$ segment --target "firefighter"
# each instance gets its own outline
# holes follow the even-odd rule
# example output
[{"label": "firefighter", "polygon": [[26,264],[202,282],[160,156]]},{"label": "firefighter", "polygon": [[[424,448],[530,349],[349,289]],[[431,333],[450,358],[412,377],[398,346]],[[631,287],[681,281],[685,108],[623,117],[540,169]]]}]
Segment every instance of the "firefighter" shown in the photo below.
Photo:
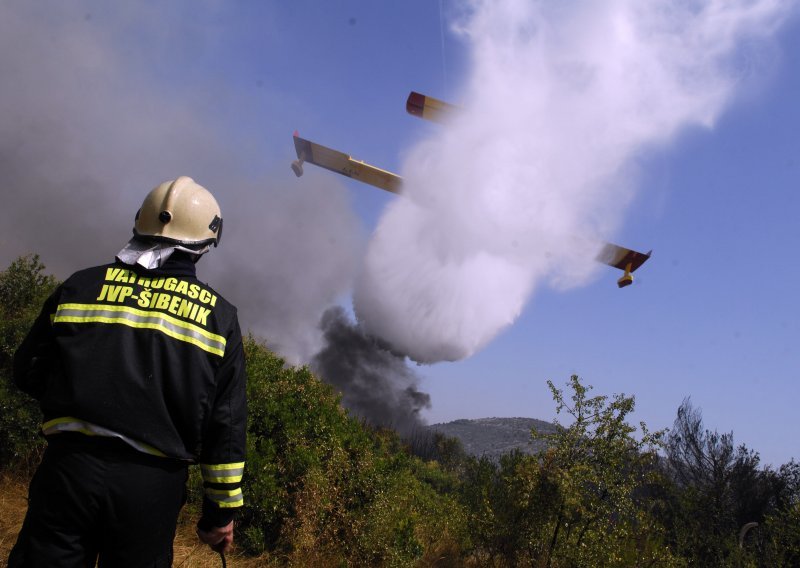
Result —
[{"label": "firefighter", "polygon": [[244,353],[236,309],[209,286],[196,279],[194,263],[220,241],[223,224],[219,206],[209,191],[186,176],[157,185],[146,197],[136,216],[132,238],[118,254],[114,263],[79,271],[64,281],[50,297],[13,358],[14,383],[40,401],[47,448],[30,485],[28,510],[8,566],[94,566],[97,561],[101,567],[170,566],[178,513],[185,502],[188,464],[199,463],[204,487],[202,513],[196,528],[199,538],[221,554],[232,546],[234,513],[243,505],[241,483],[244,464],[246,416]]}]

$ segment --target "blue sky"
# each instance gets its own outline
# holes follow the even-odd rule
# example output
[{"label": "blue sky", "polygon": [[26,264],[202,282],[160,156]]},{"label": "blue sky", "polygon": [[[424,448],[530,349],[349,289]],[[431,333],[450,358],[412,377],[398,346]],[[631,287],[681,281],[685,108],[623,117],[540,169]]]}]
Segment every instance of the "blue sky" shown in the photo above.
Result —
[{"label": "blue sky", "polygon": [[[462,6],[454,1],[352,2],[146,2],[115,5],[103,2],[47,3],[33,8],[18,0],[0,6],[4,37],[0,69],[8,79],[0,89],[0,155],[4,168],[0,175],[12,204],[2,218],[9,230],[0,242],[3,260],[34,250],[62,277],[86,262],[105,262],[128,238],[128,225],[145,190],[179,171],[195,177],[218,194],[226,219],[226,240],[205,268],[214,285],[241,308],[243,322],[279,346],[283,341],[270,336],[289,326],[300,344],[320,310],[335,301],[350,307],[350,291],[372,232],[397,196],[312,168],[298,181],[290,170],[293,131],[384,168],[400,171],[416,144],[443,128],[406,115],[403,104],[410,89],[460,103],[473,64],[467,40],[450,29]],[[429,422],[496,416],[554,417],[546,379],[562,386],[574,372],[601,394],[625,393],[637,397],[636,419],[653,428],[669,427],[684,396],[702,409],[706,427],[734,433],[736,440],[761,453],[764,462],[778,465],[796,456],[796,402],[800,397],[800,311],[796,297],[800,276],[797,263],[800,162],[797,139],[800,128],[800,23],[795,15],[731,65],[747,68],[711,128],[687,125],[666,141],[641,149],[632,161],[636,190],[611,238],[620,244],[655,252],[630,288],[616,289],[617,272],[602,267],[583,285],[563,292],[543,283],[514,322],[469,359],[413,367],[433,405],[424,414]],[[308,309],[300,317],[272,297],[284,285],[286,302]],[[30,211],[24,223],[10,209]],[[66,217],[74,230],[62,230]]]}]

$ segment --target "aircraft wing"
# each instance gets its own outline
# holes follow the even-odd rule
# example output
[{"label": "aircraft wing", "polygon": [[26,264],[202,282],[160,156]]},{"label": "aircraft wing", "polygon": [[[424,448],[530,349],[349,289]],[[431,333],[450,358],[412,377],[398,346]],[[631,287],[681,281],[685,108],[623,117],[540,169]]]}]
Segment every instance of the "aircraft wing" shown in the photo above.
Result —
[{"label": "aircraft wing", "polygon": [[595,260],[624,271],[624,276],[617,281],[620,288],[628,285],[633,282],[633,278],[632,273],[650,258],[652,251],[650,251],[646,254],[610,243],[607,243],[601,250]]},{"label": "aircraft wing", "polygon": [[393,193],[399,193],[403,178],[393,173],[354,159],[347,154],[302,138],[295,131],[294,142],[298,160],[292,163],[292,169],[299,178],[303,172],[302,166],[305,161],[324,168]]},{"label": "aircraft wing", "polygon": [[[393,173],[354,159],[349,155],[302,138],[295,131],[294,142],[298,159],[292,163],[292,169],[298,177],[303,174],[303,162],[309,162],[329,170],[393,193],[400,193],[403,178]],[[633,272],[650,258],[652,250],[646,254],[607,242],[595,259],[600,262],[621,270],[625,273],[617,282],[620,289],[633,283]],[[449,115],[460,110],[457,106],[412,91],[407,100],[406,109],[411,114],[429,120],[441,122]]]},{"label": "aircraft wing", "polygon": [[448,115],[452,115],[459,110],[459,107],[432,97],[428,96],[412,91],[407,98],[406,109],[408,113],[418,117],[436,122],[443,122]]},{"label": "aircraft wing", "polygon": [[[595,260],[621,270],[625,273],[618,281],[618,286],[621,288],[632,284],[633,280],[632,273],[650,258],[652,251],[645,254],[613,244],[606,243]],[[447,116],[459,111],[460,107],[448,103],[435,98],[412,91],[407,98],[406,109],[408,113],[425,119],[437,122],[443,122]]]}]

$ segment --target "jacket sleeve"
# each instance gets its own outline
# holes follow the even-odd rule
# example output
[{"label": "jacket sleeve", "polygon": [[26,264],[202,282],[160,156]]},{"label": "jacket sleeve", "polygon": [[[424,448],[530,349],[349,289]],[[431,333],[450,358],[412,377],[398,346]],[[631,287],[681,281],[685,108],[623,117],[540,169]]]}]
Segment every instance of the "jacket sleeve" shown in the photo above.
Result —
[{"label": "jacket sleeve", "polygon": [[237,510],[243,506],[243,496],[241,488],[245,457],[246,437],[246,371],[242,339],[238,321],[235,321],[233,330],[228,338],[226,350],[217,373],[217,385],[216,394],[210,417],[206,422],[200,457],[200,464],[204,485],[203,511],[200,523],[201,528],[219,527],[227,525],[234,517]]},{"label": "jacket sleeve", "polygon": [[41,311],[28,333],[14,354],[12,375],[14,383],[23,391],[38,399],[43,395],[53,359],[55,355],[55,346],[52,319],[55,315],[61,288],[59,287],[45,302]]}]

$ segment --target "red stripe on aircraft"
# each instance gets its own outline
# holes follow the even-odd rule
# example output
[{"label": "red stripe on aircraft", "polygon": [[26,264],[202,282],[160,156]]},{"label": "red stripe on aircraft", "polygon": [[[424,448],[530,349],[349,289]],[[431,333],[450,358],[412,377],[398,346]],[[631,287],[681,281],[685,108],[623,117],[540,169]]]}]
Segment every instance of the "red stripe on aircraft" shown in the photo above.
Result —
[{"label": "red stripe on aircraft", "polygon": [[406,107],[408,113],[417,116],[422,117],[425,104],[425,96],[413,91],[409,95],[407,101]]}]

